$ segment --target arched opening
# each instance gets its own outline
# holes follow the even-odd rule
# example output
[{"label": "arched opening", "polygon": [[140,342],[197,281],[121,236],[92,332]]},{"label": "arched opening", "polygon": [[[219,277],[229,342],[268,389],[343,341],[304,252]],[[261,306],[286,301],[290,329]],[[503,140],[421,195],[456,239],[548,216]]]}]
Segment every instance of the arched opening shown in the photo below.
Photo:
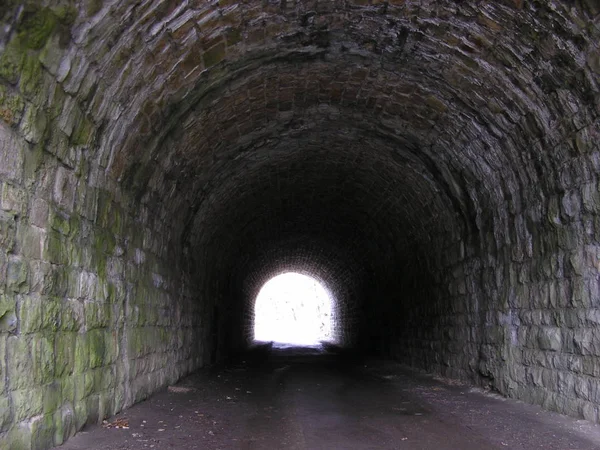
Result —
[{"label": "arched opening", "polygon": [[334,342],[334,312],[332,295],[324,285],[316,279],[309,276],[293,272],[287,272],[274,277],[264,284],[255,300],[254,319],[254,341],[271,341],[277,346],[293,345],[304,346],[317,346],[324,342]]}]

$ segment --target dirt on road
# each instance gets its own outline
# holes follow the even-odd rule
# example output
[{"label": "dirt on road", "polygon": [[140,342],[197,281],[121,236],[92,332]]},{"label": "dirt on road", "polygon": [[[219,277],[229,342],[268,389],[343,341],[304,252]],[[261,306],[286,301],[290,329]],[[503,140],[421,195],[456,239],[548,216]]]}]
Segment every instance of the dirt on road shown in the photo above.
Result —
[{"label": "dirt on road", "polygon": [[244,360],[225,368],[202,370],[97,426],[88,427],[56,450],[270,449],[327,449],[397,449],[450,450],[514,449],[600,450],[600,428],[596,425],[544,411],[537,407],[487,394],[467,386],[415,373],[392,362],[347,360],[318,350],[287,349],[273,352],[264,358]]}]

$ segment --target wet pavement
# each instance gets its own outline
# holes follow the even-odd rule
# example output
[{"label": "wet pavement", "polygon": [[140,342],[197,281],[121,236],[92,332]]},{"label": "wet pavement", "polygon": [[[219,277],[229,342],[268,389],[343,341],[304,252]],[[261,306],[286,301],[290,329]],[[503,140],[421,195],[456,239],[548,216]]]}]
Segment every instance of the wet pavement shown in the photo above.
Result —
[{"label": "wet pavement", "polygon": [[434,450],[528,449],[585,450],[600,449],[600,426],[544,411],[537,407],[491,395],[464,385],[419,374],[391,362],[379,361],[357,361],[313,349],[300,350],[291,348],[252,355],[227,368],[200,371],[98,426],[88,427],[57,450],[228,449],[413,449]]}]

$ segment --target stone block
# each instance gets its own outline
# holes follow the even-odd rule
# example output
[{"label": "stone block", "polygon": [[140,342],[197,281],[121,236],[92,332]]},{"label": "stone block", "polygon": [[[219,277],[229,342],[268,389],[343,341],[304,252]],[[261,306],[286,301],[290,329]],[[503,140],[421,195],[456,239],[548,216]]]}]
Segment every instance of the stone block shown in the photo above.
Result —
[{"label": "stone block", "polygon": [[55,231],[52,231],[47,233],[43,255],[43,259],[49,263],[66,266],[69,262],[69,256],[64,237]]},{"label": "stone block", "polygon": [[12,422],[12,415],[10,405],[10,399],[8,394],[0,394],[0,433],[4,432],[8,430]]},{"label": "stone block", "polygon": [[90,368],[96,368],[102,366],[104,363],[104,359],[106,351],[106,331],[102,329],[98,329],[94,330],[87,331],[88,348]]},{"label": "stone block", "polygon": [[579,249],[570,253],[569,258],[570,265],[574,273],[578,276],[583,276],[586,267],[585,256],[583,250]]},{"label": "stone block", "polygon": [[23,225],[19,227],[19,238],[21,253],[25,258],[32,260],[39,260],[42,256],[45,243],[45,231],[37,227],[32,226]]},{"label": "stone block", "polygon": [[58,121],[58,126],[67,136],[71,136],[76,125],[81,121],[82,115],[81,111],[77,105],[76,100],[69,96],[66,100],[63,105],[63,109]]},{"label": "stone block", "polygon": [[38,144],[42,139],[48,123],[47,117],[44,111],[37,106],[33,105],[28,105],[26,109],[20,124],[20,128],[26,141],[32,144]]},{"label": "stone block", "polygon": [[90,383],[89,377],[86,377],[86,373],[80,373],[72,376],[73,383],[74,401],[77,402],[86,398],[90,394],[91,390],[92,383]]},{"label": "stone block", "polygon": [[78,331],[84,327],[85,321],[84,311],[82,302],[72,299],[67,299],[62,306],[61,323],[61,329],[65,331]]},{"label": "stone block", "polygon": [[89,348],[87,334],[79,333],[76,338],[75,349],[75,362],[74,369],[75,373],[82,373],[86,371],[90,368],[90,355],[88,349]]},{"label": "stone block", "polygon": [[[78,278],[76,283],[77,289],[77,298],[87,300],[95,300],[97,296],[98,278],[94,273],[85,271],[79,272]],[[88,303],[90,303],[86,301],[86,308]],[[86,313],[86,319],[87,317],[87,311]]]},{"label": "stone block", "polygon": [[39,332],[42,328],[42,299],[38,296],[25,296],[20,299],[19,304],[20,332],[23,334],[29,334]]},{"label": "stone block", "polygon": [[590,380],[586,377],[577,377],[574,381],[574,389],[577,397],[587,401],[591,400],[590,385]]},{"label": "stone block", "polygon": [[7,436],[7,442],[10,442],[10,450],[32,450],[32,442],[31,429],[28,422],[24,423],[18,424],[10,429]]},{"label": "stone block", "polygon": [[226,47],[224,42],[220,42],[205,52],[204,51],[203,58],[205,67],[209,68],[217,64],[223,60],[226,56]]},{"label": "stone block", "polygon": [[42,413],[43,407],[43,389],[40,387],[33,387],[31,388],[15,390],[10,393],[14,416],[14,421],[19,422],[33,417]]},{"label": "stone block", "polygon": [[100,409],[100,398],[99,394],[95,393],[86,398],[87,408],[87,419],[86,424],[96,424],[100,423],[102,419]]},{"label": "stone block", "polygon": [[54,336],[48,332],[47,336],[42,334],[35,336],[33,349],[34,367],[34,374],[37,384],[45,384],[54,380],[55,367]]},{"label": "stone block", "polygon": [[53,332],[55,332],[61,328],[62,300],[58,298],[54,297],[43,297],[43,304],[42,308],[43,312],[42,317],[42,330]]},{"label": "stone block", "polygon": [[574,339],[575,349],[578,354],[586,356],[587,355],[600,356],[600,333],[597,329],[588,328],[586,329],[579,329],[575,331],[573,341]]},{"label": "stone block", "polygon": [[582,406],[581,412],[581,416],[586,420],[596,423],[599,419],[599,408],[597,404],[592,403],[588,402],[584,402]]},{"label": "stone block", "polygon": [[51,414],[57,411],[62,404],[63,400],[62,399],[61,386],[60,382],[55,381],[51,383],[43,386],[43,414]]},{"label": "stone block", "polygon": [[565,396],[571,396],[571,397],[575,395],[575,377],[573,373],[562,371],[558,373],[558,393]]},{"label": "stone block", "polygon": [[6,286],[9,292],[18,293],[23,293],[29,290],[27,282],[28,272],[28,266],[25,261],[18,257],[11,255],[8,260],[6,280]]},{"label": "stone block", "polygon": [[30,220],[32,224],[36,226],[41,228],[45,228],[48,226],[49,208],[48,204],[44,199],[37,198],[32,201],[32,204],[30,214]]},{"label": "stone block", "polygon": [[56,377],[59,378],[70,375],[73,373],[75,366],[75,350],[77,333],[71,332],[61,332],[56,335],[55,346],[55,358],[56,364],[55,369]]},{"label": "stone block", "polygon": [[562,337],[560,328],[548,327],[541,327],[538,332],[537,342],[540,349],[543,350],[556,351],[560,351],[562,347]]},{"label": "stone block", "polygon": [[29,388],[35,384],[33,355],[32,348],[32,338],[24,336],[9,336],[6,342],[7,362],[8,385],[11,390]]},{"label": "stone block", "polygon": [[17,328],[18,324],[16,312],[17,310],[17,305],[16,298],[12,295],[6,295],[0,294],[0,334],[8,332],[14,332]]},{"label": "stone block", "polygon": [[10,89],[7,89],[4,85],[0,85],[0,119],[10,126],[14,126],[18,125],[23,115],[25,104],[23,97],[18,93]]},{"label": "stone block", "polygon": [[77,184],[77,178],[74,174],[73,171],[59,165],[56,172],[55,181],[53,189],[53,197],[55,202],[65,211],[69,213],[73,211]]},{"label": "stone block", "polygon": [[108,391],[99,393],[99,410],[101,419],[112,416],[116,411],[115,402],[116,400],[114,396],[112,391]]},{"label": "stone block", "polygon": [[14,215],[9,214],[6,212],[0,210],[0,249],[2,249],[7,253],[12,251],[14,246],[16,234],[16,226],[15,219]]},{"label": "stone block", "polygon": [[578,368],[581,373],[597,378],[600,378],[600,364],[598,364],[598,359],[594,356],[583,356],[585,357],[578,356],[577,359],[579,361],[579,365],[571,370],[576,371]]},{"label": "stone block", "polygon": [[1,183],[2,189],[0,199],[0,209],[14,215],[20,216],[25,213],[27,206],[27,195],[24,189],[8,183]]},{"label": "stone block", "polygon": [[48,218],[51,229],[55,231],[64,236],[68,236],[71,232],[70,221],[70,215],[63,211],[52,208],[50,211]]},{"label": "stone block", "polygon": [[74,425],[73,408],[69,405],[64,406],[54,413],[53,422],[55,425],[54,440],[54,444],[58,446],[65,442],[65,440],[74,435],[77,431]]},{"label": "stone block", "polygon": [[79,201],[77,204],[77,212],[83,217],[90,220],[94,220],[96,219],[98,204],[98,196],[97,189],[92,187],[87,187],[85,190],[83,201]]},{"label": "stone block", "polygon": [[44,414],[44,415],[35,417],[30,421],[32,445],[32,450],[44,450],[54,446],[54,436],[56,423],[55,425],[53,421],[53,414]]},{"label": "stone block", "polygon": [[68,375],[70,376],[65,376],[60,380],[61,386],[61,392],[63,403],[68,404],[73,403],[76,398],[76,381],[78,377],[82,377],[82,375]]},{"label": "stone block", "polygon": [[85,398],[75,402],[73,412],[74,425],[76,429],[80,429],[88,423],[88,406]]}]

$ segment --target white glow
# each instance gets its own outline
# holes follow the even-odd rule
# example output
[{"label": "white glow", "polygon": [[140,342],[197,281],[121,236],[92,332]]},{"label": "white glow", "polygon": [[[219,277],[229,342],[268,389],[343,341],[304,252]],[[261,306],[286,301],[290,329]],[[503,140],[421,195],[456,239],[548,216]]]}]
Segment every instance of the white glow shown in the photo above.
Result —
[{"label": "white glow", "polygon": [[310,346],[318,344],[322,341],[332,341],[332,299],[324,287],[316,280],[308,276],[292,272],[279,275],[271,279],[263,286],[256,299],[255,308],[255,340]]}]

